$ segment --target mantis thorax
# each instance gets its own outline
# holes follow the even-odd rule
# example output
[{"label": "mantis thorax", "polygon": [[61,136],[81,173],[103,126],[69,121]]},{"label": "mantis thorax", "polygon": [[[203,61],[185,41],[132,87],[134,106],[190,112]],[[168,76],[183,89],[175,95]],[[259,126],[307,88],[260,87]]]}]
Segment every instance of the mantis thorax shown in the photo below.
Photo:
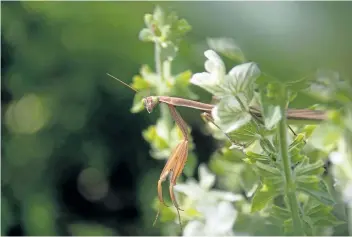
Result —
[{"label": "mantis thorax", "polygon": [[151,113],[155,107],[159,102],[159,98],[156,96],[149,96],[147,97],[142,99],[142,101],[144,105],[144,106],[148,112],[149,113]]}]

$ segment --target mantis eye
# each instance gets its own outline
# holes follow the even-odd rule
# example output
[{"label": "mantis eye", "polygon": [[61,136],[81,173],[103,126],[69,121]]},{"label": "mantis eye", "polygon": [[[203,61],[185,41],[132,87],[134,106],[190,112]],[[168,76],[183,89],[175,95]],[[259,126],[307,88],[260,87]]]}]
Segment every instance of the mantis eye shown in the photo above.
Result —
[{"label": "mantis eye", "polygon": [[149,113],[151,113],[153,108],[152,105],[151,101],[147,98],[143,98],[142,101],[144,106],[148,112]]}]

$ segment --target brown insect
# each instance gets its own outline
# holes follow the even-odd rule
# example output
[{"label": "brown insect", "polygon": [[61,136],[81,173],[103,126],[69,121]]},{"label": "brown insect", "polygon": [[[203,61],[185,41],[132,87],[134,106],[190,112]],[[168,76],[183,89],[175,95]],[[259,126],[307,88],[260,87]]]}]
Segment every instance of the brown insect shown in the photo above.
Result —
[{"label": "brown insect", "polygon": [[[143,99],[143,105],[150,114],[159,103],[163,103],[167,105],[172,116],[182,133],[183,138],[175,148],[169,158],[160,175],[157,186],[158,198],[161,203],[167,206],[163,200],[162,189],[162,184],[168,177],[170,178],[169,191],[172,202],[176,208],[178,213],[179,222],[182,230],[181,220],[179,210],[181,210],[176,200],[173,188],[176,184],[178,178],[182,172],[188,157],[188,147],[189,137],[186,123],[179,114],[174,106],[181,106],[196,109],[203,111],[203,116],[209,121],[213,123],[212,119],[211,112],[215,105],[203,103],[196,101],[175,97],[163,96],[149,96]],[[322,111],[303,109],[287,109],[287,118],[290,120],[305,120],[315,122],[326,119],[326,113]],[[263,117],[259,109],[251,106],[250,112],[258,118]],[[136,90],[119,79],[107,73],[107,75],[117,80],[126,86],[137,92]],[[153,224],[154,225],[159,215],[160,207]]]}]

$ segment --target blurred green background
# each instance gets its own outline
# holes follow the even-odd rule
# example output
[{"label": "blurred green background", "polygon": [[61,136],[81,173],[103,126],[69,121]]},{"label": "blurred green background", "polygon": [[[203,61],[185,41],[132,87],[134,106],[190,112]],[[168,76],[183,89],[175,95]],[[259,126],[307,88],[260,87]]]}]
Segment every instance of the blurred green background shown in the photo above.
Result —
[{"label": "blurred green background", "polygon": [[[130,114],[133,97],[133,92],[106,76],[107,71],[129,83],[143,63],[154,67],[153,45],[139,41],[138,33],[144,27],[143,14],[153,12],[155,2],[2,2],[1,23],[2,69],[2,160],[1,177],[2,183],[1,206],[2,235],[147,235],[160,234],[158,227],[152,228],[155,213],[151,204],[156,195],[156,183],[164,162],[153,160],[149,155],[149,146],[142,138],[141,131],[154,121],[157,115],[144,113]],[[163,8],[176,11],[178,15],[188,21],[192,29],[180,46],[180,51],[173,68],[174,73],[189,69],[195,72],[203,71],[204,50],[208,49],[206,37],[232,37],[242,49],[247,59],[258,63],[262,70],[283,80],[295,80],[314,72],[319,67],[338,71],[346,78],[352,79],[351,57],[352,53],[351,2],[157,2]],[[202,133],[202,124],[198,111],[180,110],[191,127],[199,161],[206,161],[217,146],[211,137]],[[302,96],[294,101],[295,107],[307,107],[315,102]],[[191,88],[206,102],[210,101],[209,95],[197,88]]]}]

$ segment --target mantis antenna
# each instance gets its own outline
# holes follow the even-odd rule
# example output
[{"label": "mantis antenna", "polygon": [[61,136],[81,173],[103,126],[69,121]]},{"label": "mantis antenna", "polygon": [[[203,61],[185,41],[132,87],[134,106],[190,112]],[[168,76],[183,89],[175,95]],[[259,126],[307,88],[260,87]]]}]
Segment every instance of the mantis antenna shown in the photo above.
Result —
[{"label": "mantis antenna", "polygon": [[128,87],[132,90],[136,92],[137,94],[138,91],[126,83],[119,79],[114,76],[110,75],[112,74],[106,73],[107,75],[114,79],[118,81],[124,85]]}]

